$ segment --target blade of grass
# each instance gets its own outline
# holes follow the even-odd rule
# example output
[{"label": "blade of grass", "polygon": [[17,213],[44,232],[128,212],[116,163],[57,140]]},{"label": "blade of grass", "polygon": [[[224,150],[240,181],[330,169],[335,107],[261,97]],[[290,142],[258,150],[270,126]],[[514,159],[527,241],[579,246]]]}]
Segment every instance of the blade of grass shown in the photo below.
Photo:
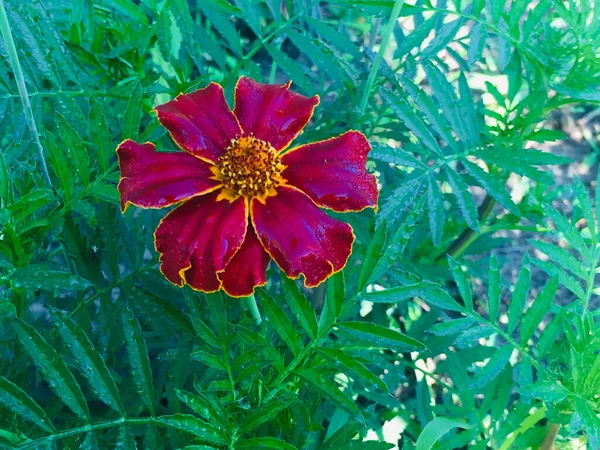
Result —
[{"label": "blade of grass", "polygon": [[22,69],[18,57],[15,44],[6,12],[3,0],[0,0],[0,33],[4,39],[10,63],[13,70],[19,93],[28,125],[37,148],[42,174],[48,186],[52,187],[52,183],[49,174],[44,156],[43,148],[40,141],[34,116],[28,94]]},{"label": "blade of grass", "polygon": [[395,0],[390,16],[389,20],[384,29],[383,32],[381,45],[371,68],[364,91],[362,96],[360,108],[361,114],[364,114],[371,91],[383,59],[384,53],[387,47],[402,8],[404,4],[404,0]]}]

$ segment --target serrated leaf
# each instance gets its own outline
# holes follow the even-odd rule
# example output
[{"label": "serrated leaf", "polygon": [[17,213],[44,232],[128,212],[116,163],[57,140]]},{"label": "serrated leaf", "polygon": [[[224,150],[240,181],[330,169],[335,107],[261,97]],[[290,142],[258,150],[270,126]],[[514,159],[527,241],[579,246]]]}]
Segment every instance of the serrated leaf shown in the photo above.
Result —
[{"label": "serrated leaf", "polygon": [[139,130],[143,111],[142,106],[142,88],[140,83],[138,80],[132,88],[131,93],[124,114],[122,129],[122,139],[131,139],[136,140],[139,136]]},{"label": "serrated leaf", "polygon": [[373,272],[380,259],[383,257],[387,233],[387,223],[383,220],[376,229],[367,249],[365,256],[362,261],[357,284],[357,292],[362,292],[369,283],[370,283]]},{"label": "serrated leaf", "polygon": [[257,429],[261,425],[266,423],[277,416],[280,412],[289,406],[293,400],[289,398],[278,399],[276,398],[266,403],[261,404],[259,408],[251,410],[250,412],[245,415],[241,425],[240,431],[243,433]]},{"label": "serrated leaf", "polygon": [[272,58],[275,63],[281,68],[281,70],[287,74],[291,80],[301,88],[306,94],[311,95],[315,93],[315,89],[312,82],[305,72],[303,66],[272,45],[266,44],[265,48]]},{"label": "serrated leaf", "polygon": [[489,260],[488,285],[488,305],[489,321],[492,323],[496,323],[500,307],[501,295],[500,270],[498,260],[496,254],[492,253]]},{"label": "serrated leaf", "polygon": [[366,322],[357,322],[350,321],[337,323],[338,329],[351,334],[366,342],[372,343],[375,346],[379,346],[401,351],[427,350],[425,345],[420,342],[393,329],[372,323]]},{"label": "serrated leaf", "polygon": [[323,395],[334,404],[350,413],[354,416],[358,417],[362,414],[352,399],[342,392],[337,385],[324,375],[323,373],[313,369],[305,368],[297,368],[293,371],[316,390]]},{"label": "serrated leaf", "polygon": [[11,323],[21,343],[40,371],[43,377],[48,382],[50,387],[64,403],[68,407],[80,418],[87,422],[90,420],[90,413],[83,392],[69,368],[50,343],[49,343],[33,328],[19,318],[13,318]]},{"label": "serrated leaf", "polygon": [[102,174],[108,170],[110,158],[114,155],[114,149],[112,143],[111,135],[107,125],[106,120],[99,103],[94,97],[91,97],[90,102],[90,110],[88,119],[89,123],[90,135],[93,146],[96,150]]},{"label": "serrated leaf", "polygon": [[73,171],[68,162],[68,159],[63,145],[59,145],[53,134],[46,130],[45,133],[46,137],[45,148],[49,157],[48,160],[53,171],[59,181],[64,193],[64,199],[66,203],[69,203],[73,193]]},{"label": "serrated leaf", "polygon": [[410,208],[418,197],[421,191],[423,181],[423,177],[418,177],[406,181],[392,192],[386,199],[378,215],[379,222],[386,220],[391,224],[397,219],[399,215]]},{"label": "serrated leaf", "polygon": [[436,30],[436,35],[427,45],[425,49],[421,54],[421,58],[427,60],[431,58],[440,51],[444,49],[454,38],[460,28],[464,23],[466,19],[464,17],[460,17],[449,22],[443,24],[440,28]]},{"label": "serrated leaf", "polygon": [[565,387],[553,381],[548,382],[539,382],[520,388],[518,392],[524,397],[540,399],[551,404],[556,404],[568,396],[569,392]]},{"label": "serrated leaf", "polygon": [[415,112],[406,99],[386,88],[381,88],[380,92],[383,98],[392,109],[410,130],[433,152],[439,156],[443,156],[443,153],[436,140],[423,121]]},{"label": "serrated leaf", "polygon": [[10,176],[6,162],[5,158],[4,153],[0,152],[0,197],[5,205],[12,201],[12,189]]},{"label": "serrated leaf", "polygon": [[583,215],[586,220],[586,224],[589,230],[593,240],[597,240],[596,231],[596,223],[595,221],[592,203],[587,189],[579,178],[575,177],[573,181],[573,186],[575,194],[575,203],[581,210]]},{"label": "serrated leaf", "polygon": [[465,309],[460,305],[440,286],[434,283],[428,282],[421,282],[411,285],[403,286],[391,288],[380,291],[375,291],[361,296],[362,299],[370,301],[374,303],[396,303],[411,298],[417,297],[421,298],[428,303],[443,309],[462,312]]},{"label": "serrated leaf", "polygon": [[87,378],[92,388],[100,400],[122,415],[124,415],[124,410],[120,399],[119,392],[112,376],[104,361],[87,336],[81,328],[72,320],[67,316],[57,311],[52,311],[52,316],[58,325],[58,330],[62,340],[73,356],[79,367],[80,372]]},{"label": "serrated leaf", "polygon": [[175,389],[177,397],[191,409],[203,418],[211,423],[223,425],[222,417],[216,412],[211,404],[207,399],[200,395],[198,395],[179,389]]},{"label": "serrated leaf", "polygon": [[191,352],[191,357],[195,359],[212,368],[223,371],[227,371],[227,365],[220,356],[209,353],[201,350]]},{"label": "serrated leaf", "polygon": [[131,374],[136,387],[136,391],[144,404],[153,415],[155,414],[154,399],[155,398],[149,357],[146,345],[141,328],[137,320],[128,308],[124,308],[121,315],[121,318],[127,351],[129,359]]},{"label": "serrated leaf", "polygon": [[484,367],[478,370],[470,384],[470,388],[476,390],[485,387],[499,375],[508,363],[513,352],[513,347],[509,345],[504,345],[497,350],[489,360]]},{"label": "serrated leaf", "polygon": [[4,405],[9,411],[20,416],[27,421],[36,425],[45,431],[51,434],[56,432],[54,426],[42,408],[24,391],[19,387],[0,375],[0,404]]},{"label": "serrated leaf", "polygon": [[558,279],[555,277],[550,280],[542,289],[537,296],[535,300],[525,314],[520,325],[520,342],[522,345],[526,345],[543,318],[548,312],[553,299],[558,287]]},{"label": "serrated leaf", "polygon": [[77,173],[82,182],[85,187],[89,186],[90,180],[90,162],[87,150],[83,144],[83,140],[78,133],[61,114],[57,113],[56,118],[57,127],[62,141],[61,143],[67,150],[73,161]]},{"label": "serrated leaf", "polygon": [[92,285],[91,283],[81,277],[68,272],[52,269],[42,263],[21,267],[11,274],[9,278],[15,287],[23,287],[27,289],[44,289],[48,290],[59,289],[82,290]]},{"label": "serrated leaf", "polygon": [[430,327],[428,331],[434,334],[440,336],[451,336],[465,331],[470,328],[478,322],[471,317],[466,317],[458,319],[445,320],[434,325]]},{"label": "serrated leaf", "polygon": [[221,345],[217,337],[211,329],[203,321],[196,317],[192,316],[192,324],[197,334],[201,341],[210,345],[215,348],[220,349]]},{"label": "serrated leaf", "polygon": [[275,330],[292,351],[296,356],[302,347],[301,339],[297,331],[289,318],[278,304],[262,289],[257,289],[256,292],[259,302],[264,309],[268,322]]},{"label": "serrated leaf", "polygon": [[531,239],[527,241],[535,248],[548,256],[550,260],[564,268],[582,279],[587,279],[588,275],[584,268],[583,263],[579,261],[563,249],[552,244],[537,240]]},{"label": "serrated leaf", "polygon": [[452,187],[452,192],[456,199],[461,212],[469,228],[477,232],[479,231],[478,212],[467,185],[459,174],[450,167],[446,165],[444,168],[446,172],[450,186]]},{"label": "serrated leaf", "polygon": [[289,450],[298,450],[295,446],[279,439],[272,437],[260,437],[254,438],[245,439],[236,443],[236,448],[243,449],[266,449]]},{"label": "serrated leaf", "polygon": [[361,378],[367,383],[369,387],[375,387],[387,393],[388,387],[383,380],[370,371],[366,366],[339,349],[329,348],[318,348],[318,351],[325,355],[336,364],[340,364],[341,365]]},{"label": "serrated leaf", "polygon": [[330,311],[333,312],[335,318],[339,317],[345,300],[345,283],[343,271],[339,271],[326,280],[326,299]]},{"label": "serrated leaf", "polygon": [[351,55],[354,59],[361,60],[362,55],[357,46],[344,34],[331,27],[322,21],[314,19],[310,17],[307,17],[303,19],[311,28],[325,40],[331,43],[334,48],[345,54]]},{"label": "serrated leaf", "polygon": [[191,415],[178,413],[173,415],[157,417],[154,421],[157,425],[162,425],[192,434],[199,440],[210,444],[221,445],[225,445],[226,443],[218,429],[196,417]]},{"label": "serrated leaf", "polygon": [[526,254],[523,258],[515,287],[510,300],[508,308],[508,333],[511,334],[517,326],[522,316],[526,300],[529,293],[531,278],[528,255]]},{"label": "serrated leaf", "polygon": [[483,51],[487,37],[487,30],[481,22],[477,22],[472,27],[469,34],[470,40],[467,58],[469,68],[471,69],[475,64],[475,63],[481,59]]},{"label": "serrated leaf", "polygon": [[415,448],[417,450],[430,450],[434,448],[434,444],[445,434],[455,428],[469,429],[473,426],[458,419],[443,417],[436,417],[424,427],[417,440]]},{"label": "serrated leaf", "polygon": [[417,169],[424,170],[428,169],[427,165],[422,162],[413,156],[412,154],[401,148],[397,148],[389,146],[374,145],[372,150],[369,154],[370,158],[400,166],[405,166]]},{"label": "serrated leaf", "polygon": [[520,216],[520,211],[512,199],[510,194],[507,190],[504,183],[484,170],[482,168],[466,159],[460,160],[467,170],[475,179],[483,189],[499,203],[513,214]]},{"label": "serrated leaf", "polygon": [[428,175],[428,183],[427,198],[429,226],[434,246],[439,246],[443,238],[444,225],[445,221],[445,208],[443,195],[433,174]]},{"label": "serrated leaf", "polygon": [[463,300],[468,311],[473,311],[473,296],[470,283],[466,273],[463,269],[449,254],[447,257],[449,266],[451,270],[452,275],[458,287],[461,296]]},{"label": "serrated leaf", "polygon": [[570,222],[560,213],[556,209],[549,205],[547,205],[544,209],[559,231],[563,234],[565,238],[586,260],[592,260],[591,252],[575,225]]},{"label": "serrated leaf", "polygon": [[300,324],[307,333],[312,340],[317,336],[318,325],[315,312],[313,308],[294,281],[286,278],[282,282],[282,286],[284,293],[284,297],[292,312]]}]

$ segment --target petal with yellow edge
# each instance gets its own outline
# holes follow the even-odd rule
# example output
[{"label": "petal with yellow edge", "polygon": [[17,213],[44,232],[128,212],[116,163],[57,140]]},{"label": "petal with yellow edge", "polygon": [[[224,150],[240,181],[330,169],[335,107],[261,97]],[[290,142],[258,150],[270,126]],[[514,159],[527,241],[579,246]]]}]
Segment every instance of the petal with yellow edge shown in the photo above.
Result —
[{"label": "petal with yellow edge", "polygon": [[177,203],[183,200],[212,191],[219,187],[221,182],[211,179],[212,173],[209,164],[191,155],[182,152],[174,153],[157,152],[153,143],[140,144],[130,140],[126,140],[117,147],[117,152],[121,174],[121,179],[118,186],[120,194],[121,206],[124,211],[130,203],[145,208],[163,208]]},{"label": "petal with yellow edge", "polygon": [[275,196],[266,198],[265,204],[255,199],[251,201],[251,218],[259,239],[269,254],[289,277],[297,278],[302,274],[305,278],[305,287],[315,287],[335,272],[342,270],[351,253],[354,236],[352,229],[349,225],[334,219],[318,208],[308,196],[293,187],[280,186]]},{"label": "petal with yellow edge", "polygon": [[169,281],[179,286],[186,283],[194,289],[206,292],[214,292],[222,286],[217,276],[218,272],[222,272],[243,243],[248,223],[248,211],[246,199],[242,198],[232,202],[226,200],[217,201],[218,192],[214,192],[203,196],[195,197],[187,201],[169,213],[160,223],[155,233],[155,248],[160,253],[161,271]]},{"label": "petal with yellow edge", "polygon": [[229,295],[235,297],[243,297],[251,295],[256,287],[265,285],[267,281],[266,272],[269,263],[271,259],[262,246],[256,235],[252,225],[249,225],[244,242],[240,249],[226,267],[224,272],[219,274],[222,284],[223,290]]},{"label": "petal with yellow edge", "polygon": [[302,130],[311,119],[314,109],[319,104],[319,97],[315,96],[311,98],[289,91],[290,84],[277,85],[261,84],[249,78],[241,77],[236,86],[234,112],[245,134],[251,134],[258,139],[268,142],[276,151],[286,148],[290,143]]},{"label": "petal with yellow edge", "polygon": [[367,156],[371,149],[370,145],[364,135],[357,131],[349,131],[337,137],[296,147],[282,156],[282,163],[286,168],[281,175],[289,184],[298,188],[308,195],[318,205],[340,212],[359,211],[369,207],[376,208],[378,197],[377,182],[375,176],[366,171]]},{"label": "petal with yellow edge", "polygon": [[175,142],[184,150],[200,158],[216,163],[230,144],[231,140],[238,138],[242,131],[236,118],[228,106],[221,86],[215,83],[211,83],[207,87],[188,94],[182,94],[167,103],[155,107],[159,121],[170,133]]}]

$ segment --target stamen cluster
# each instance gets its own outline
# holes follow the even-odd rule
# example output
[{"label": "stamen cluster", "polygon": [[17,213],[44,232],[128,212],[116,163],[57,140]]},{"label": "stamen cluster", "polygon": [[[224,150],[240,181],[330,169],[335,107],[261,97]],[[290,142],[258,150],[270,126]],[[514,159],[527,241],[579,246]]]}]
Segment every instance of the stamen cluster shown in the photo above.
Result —
[{"label": "stamen cluster", "polygon": [[273,193],[275,188],[281,183],[280,175],[284,167],[277,152],[268,142],[258,139],[253,136],[245,136],[232,140],[224,155],[219,158],[218,167],[224,186],[238,195],[250,198],[257,197],[266,197]]}]

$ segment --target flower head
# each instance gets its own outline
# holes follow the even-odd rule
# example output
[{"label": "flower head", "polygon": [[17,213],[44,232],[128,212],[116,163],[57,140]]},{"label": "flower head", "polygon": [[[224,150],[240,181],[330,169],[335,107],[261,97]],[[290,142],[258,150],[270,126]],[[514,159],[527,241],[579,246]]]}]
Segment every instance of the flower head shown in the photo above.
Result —
[{"label": "flower head", "polygon": [[356,131],[349,131],[337,137],[284,151],[309,121],[319,100],[317,96],[310,98],[289,91],[289,85],[265,85],[242,76],[236,86],[234,111],[228,107],[221,86],[215,83],[190,94],[182,94],[173,100],[156,108],[158,119],[183,151],[172,153],[157,152],[153,143],[140,144],[127,139],[117,149],[122,177],[118,187],[123,211],[130,203],[143,208],[160,208],[180,204],[162,219],[155,232],[155,246],[160,255],[161,271],[169,281],[179,286],[186,284],[197,290],[211,293],[222,288],[229,295],[237,297],[251,295],[255,287],[266,284],[266,269],[272,258],[289,277],[296,278],[303,274],[306,287],[314,287],[344,267],[351,253],[354,235],[350,226],[327,215],[320,207],[340,212],[357,211],[376,206],[378,195],[375,177],[366,172],[366,158],[371,148],[363,134]]}]

